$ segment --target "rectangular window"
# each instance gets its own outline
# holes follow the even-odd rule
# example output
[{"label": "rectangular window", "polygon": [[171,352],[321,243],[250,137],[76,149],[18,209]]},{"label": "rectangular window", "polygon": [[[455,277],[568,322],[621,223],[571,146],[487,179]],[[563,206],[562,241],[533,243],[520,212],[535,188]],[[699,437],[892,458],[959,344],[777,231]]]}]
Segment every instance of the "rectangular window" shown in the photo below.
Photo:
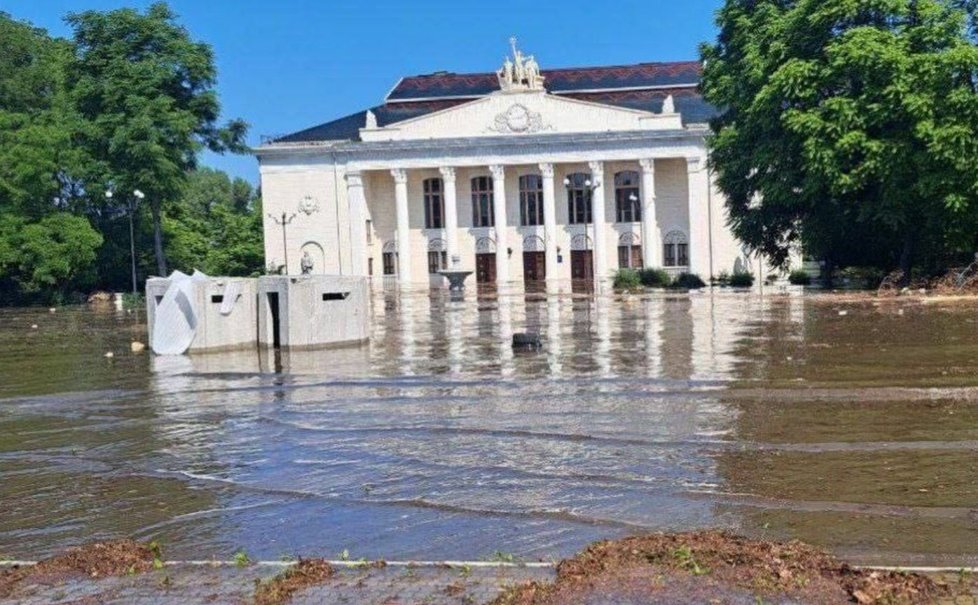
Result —
[{"label": "rectangular window", "polygon": [[637,171],[623,171],[616,174],[614,180],[615,184],[616,220],[620,223],[626,223],[641,222],[641,206],[639,182],[641,177]]},{"label": "rectangular window", "polygon": [[395,275],[396,271],[395,264],[396,266],[395,252],[384,252],[382,256],[383,270],[383,275]]},{"label": "rectangular window", "polygon": [[569,224],[584,224],[591,223],[593,219],[592,213],[591,194],[590,190],[573,188],[568,190],[568,208]]},{"label": "rectangular window", "polygon": [[447,267],[447,251],[428,251],[428,266],[429,274],[437,274]]},{"label": "rectangular window", "polygon": [[663,257],[664,261],[664,266],[669,267],[673,267],[677,266],[676,257],[676,244],[664,244],[664,253]]},{"label": "rectangular window", "polygon": [[369,256],[368,261],[368,276],[373,276],[374,274],[374,258]]},{"label": "rectangular window", "polygon": [[444,228],[444,211],[443,188],[442,178],[432,178],[423,181],[425,222],[425,228],[430,229],[440,229]]},{"label": "rectangular window", "polygon": [[368,245],[373,243],[372,222],[369,218],[365,221],[366,241]]},{"label": "rectangular window", "polygon": [[682,243],[677,244],[677,258],[678,266],[685,267],[689,265],[688,252],[688,244]]},{"label": "rectangular window", "polygon": [[520,197],[521,225],[526,226],[539,226],[544,224],[543,205],[542,176],[537,175],[527,175],[519,177]]},{"label": "rectangular window", "polygon": [[642,250],[641,246],[627,246],[623,245],[618,247],[618,254],[619,268],[630,268],[637,269],[642,267]]},{"label": "rectangular window", "polygon": [[472,198],[472,205],[473,227],[494,227],[493,188],[492,179],[484,176],[482,177],[476,177],[471,180]]}]

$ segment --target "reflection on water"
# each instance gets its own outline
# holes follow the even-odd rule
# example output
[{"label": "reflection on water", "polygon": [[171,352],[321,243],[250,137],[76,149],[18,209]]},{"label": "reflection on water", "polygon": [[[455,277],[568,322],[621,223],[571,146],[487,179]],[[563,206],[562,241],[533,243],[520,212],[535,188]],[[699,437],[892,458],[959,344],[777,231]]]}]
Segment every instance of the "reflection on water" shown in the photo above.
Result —
[{"label": "reflection on water", "polygon": [[[138,316],[87,310],[0,310],[0,554],[35,558],[79,541],[121,535],[162,541],[172,557],[225,556],[239,548],[266,559],[290,553],[334,554],[346,549],[356,556],[399,558],[479,558],[499,549],[532,558],[567,555],[594,539],[640,531],[723,526],[757,536],[802,538],[869,562],[961,564],[978,560],[978,338],[972,306],[709,292],[622,298],[525,297],[505,294],[453,301],[441,293],[374,297],[372,343],[362,347],[272,355],[251,351],[172,358],[131,355],[127,343],[144,332]],[[546,346],[537,354],[512,351],[513,332],[541,332]]]}]

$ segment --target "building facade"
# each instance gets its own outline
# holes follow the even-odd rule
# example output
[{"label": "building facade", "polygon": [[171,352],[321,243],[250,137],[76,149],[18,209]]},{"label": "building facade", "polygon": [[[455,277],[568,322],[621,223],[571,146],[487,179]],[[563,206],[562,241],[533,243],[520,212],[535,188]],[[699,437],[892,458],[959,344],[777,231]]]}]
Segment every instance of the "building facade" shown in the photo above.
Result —
[{"label": "building facade", "polygon": [[473,270],[476,282],[560,288],[605,286],[619,267],[662,267],[673,273],[690,272],[705,278],[748,268],[751,263],[728,227],[724,200],[707,167],[707,122],[715,112],[697,92],[702,65],[691,62],[541,71],[534,57],[523,55],[513,42],[512,55],[496,73],[477,74],[440,73],[403,78],[377,107],[264,143],[258,149],[265,218],[266,259],[271,269],[372,276],[375,282],[411,286],[442,284],[441,269]]}]

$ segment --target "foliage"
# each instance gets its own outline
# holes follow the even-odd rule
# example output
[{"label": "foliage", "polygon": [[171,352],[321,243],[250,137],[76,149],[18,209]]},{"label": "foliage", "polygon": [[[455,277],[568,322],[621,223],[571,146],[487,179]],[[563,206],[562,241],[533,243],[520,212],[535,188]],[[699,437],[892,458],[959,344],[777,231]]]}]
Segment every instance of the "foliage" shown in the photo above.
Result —
[{"label": "foliage", "polygon": [[639,272],[633,269],[625,268],[621,268],[615,274],[613,287],[617,290],[628,290],[639,289],[642,285]]},{"label": "foliage", "polygon": [[973,18],[974,2],[943,0],[882,0],[871,2],[844,0],[728,0],[718,14],[719,36],[714,44],[703,46],[705,98],[724,111],[712,124],[711,157],[720,188],[726,193],[732,228],[747,245],[768,255],[778,266],[786,266],[790,247],[800,241],[809,255],[825,260],[828,266],[862,264],[885,267],[940,263],[960,250],[978,246],[978,173],[973,169],[978,159],[978,48],[968,40],[965,8]]},{"label": "foliage", "polygon": [[644,268],[639,271],[639,277],[642,284],[647,287],[660,288],[668,287],[673,282],[670,276],[665,270],[657,268]]},{"label": "foliage", "polygon": [[[251,275],[262,270],[261,202],[249,184],[214,171],[195,171],[196,153],[203,148],[239,150],[245,126],[238,121],[220,129],[216,124],[219,107],[213,90],[214,70],[210,48],[191,40],[164,5],[154,5],[144,15],[130,10],[72,15],[68,21],[75,29],[75,40],[53,39],[47,33],[0,12],[0,303],[50,302],[82,289],[130,290],[129,205],[137,188],[147,193],[147,205],[136,207],[134,222],[137,272],[140,277],[159,272],[154,246],[154,219],[175,241],[166,243],[165,252],[177,256],[180,267],[233,275]],[[115,192],[111,199],[104,195],[109,186]]]},{"label": "foliage", "polygon": [[806,286],[811,285],[812,279],[808,272],[801,270],[794,270],[789,274],[788,281],[793,285],[799,285]]},{"label": "foliage", "polygon": [[158,274],[166,275],[167,267],[163,243],[162,211],[177,200],[189,172],[196,168],[198,153],[206,148],[216,152],[242,149],[246,125],[239,120],[222,127],[218,126],[220,107],[215,90],[216,76],[213,54],[209,46],[193,40],[166,4],[155,3],[143,14],[133,9],[122,9],[105,12],[90,11],[68,14],[67,21],[74,29],[75,56],[67,69],[74,102],[85,122],[79,138],[82,145],[103,167],[105,179],[121,191],[141,190],[145,193],[153,223],[154,247]]},{"label": "foliage", "polygon": [[670,287],[678,289],[685,289],[689,290],[705,288],[706,284],[698,275],[690,273],[682,273],[675,278]]},{"label": "foliage", "polygon": [[730,277],[728,281],[729,287],[748,288],[753,286],[755,279],[753,273],[742,271],[735,271]]},{"label": "foliage", "polygon": [[0,215],[0,297],[5,302],[20,302],[25,301],[62,302],[72,291],[89,286],[94,276],[92,269],[98,247],[102,244],[102,236],[92,228],[87,219],[59,211],[34,222],[29,222],[20,217],[8,214]]}]

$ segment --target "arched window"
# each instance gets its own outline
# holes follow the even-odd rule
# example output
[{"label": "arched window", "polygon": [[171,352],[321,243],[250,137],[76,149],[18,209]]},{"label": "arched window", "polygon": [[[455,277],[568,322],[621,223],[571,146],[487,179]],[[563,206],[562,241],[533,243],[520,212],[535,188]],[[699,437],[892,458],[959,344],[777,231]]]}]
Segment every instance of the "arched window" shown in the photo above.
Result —
[{"label": "arched window", "polygon": [[591,197],[592,193],[590,175],[583,173],[575,173],[567,176],[565,180],[565,185],[567,189],[569,224],[587,224],[593,221]]},{"label": "arched window", "polygon": [[640,239],[636,234],[630,233],[624,233],[619,237],[618,252],[619,268],[642,268],[643,264],[642,259],[642,249]]},{"label": "arched window", "polygon": [[440,229],[444,228],[444,206],[443,183],[441,178],[431,178],[423,180],[423,191],[425,222],[425,228],[430,229]]},{"label": "arched window", "polygon": [[639,173],[635,171],[622,171],[615,175],[616,222],[623,223],[641,222],[641,207],[639,183]]},{"label": "arched window", "polygon": [[392,241],[389,241],[383,244],[382,253],[383,275],[395,275],[397,266],[397,248],[396,243]]},{"label": "arched window", "polygon": [[431,239],[428,244],[428,264],[429,274],[437,274],[441,271],[447,268],[447,252],[445,240],[440,239]]},{"label": "arched window", "polygon": [[472,211],[473,221],[473,227],[490,227],[494,226],[493,194],[493,182],[491,178],[486,176],[471,178]]},{"label": "arched window", "polygon": [[688,240],[687,236],[684,232],[677,230],[668,232],[663,241],[663,258],[665,267],[687,267],[689,263],[688,252]]},{"label": "arched window", "polygon": [[520,205],[521,217],[521,225],[526,226],[538,226],[544,224],[543,205],[542,177],[539,175],[524,175],[519,178]]}]

